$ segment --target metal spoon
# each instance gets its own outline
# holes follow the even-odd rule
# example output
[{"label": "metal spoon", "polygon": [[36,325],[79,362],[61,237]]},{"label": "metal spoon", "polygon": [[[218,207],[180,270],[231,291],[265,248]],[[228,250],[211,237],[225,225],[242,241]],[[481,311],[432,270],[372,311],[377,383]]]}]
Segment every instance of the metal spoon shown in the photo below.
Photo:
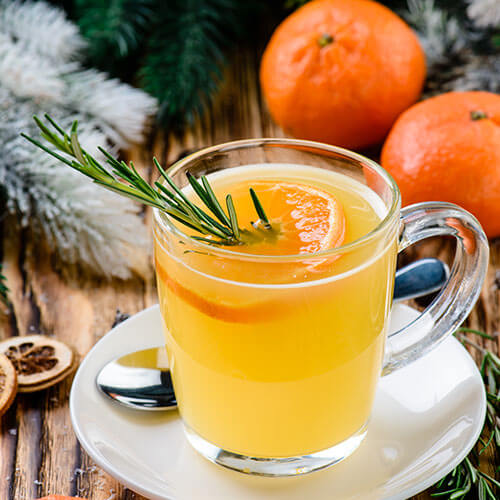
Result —
[{"label": "metal spoon", "polygon": [[138,409],[151,410],[164,410],[175,409],[177,405],[168,364],[167,354],[164,346],[159,346],[131,353],[113,360],[105,365],[97,375],[96,382],[99,389],[106,395],[115,401],[125,406]]},{"label": "metal spoon", "polygon": [[[161,346],[131,353],[111,361],[103,367],[97,376],[96,381],[98,388],[108,397],[121,404],[130,408],[146,410],[174,410],[177,406],[168,364],[165,346]],[[446,283],[449,273],[448,267],[441,260],[428,258],[419,260],[402,268],[396,272],[394,295],[394,302],[420,297],[437,291]]]}]

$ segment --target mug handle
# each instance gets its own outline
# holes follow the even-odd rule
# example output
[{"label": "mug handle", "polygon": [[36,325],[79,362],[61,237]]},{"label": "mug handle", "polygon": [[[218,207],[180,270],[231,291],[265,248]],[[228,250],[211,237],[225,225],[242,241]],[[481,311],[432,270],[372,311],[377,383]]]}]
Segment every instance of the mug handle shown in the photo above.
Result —
[{"label": "mug handle", "polygon": [[487,237],[476,218],[463,209],[451,203],[439,202],[426,202],[412,205],[401,210],[401,221],[402,227],[399,239],[398,252],[417,242],[429,237],[450,235],[456,238],[456,251],[453,265],[447,283],[431,304],[410,324],[389,336],[387,340],[382,375],[386,375],[410,363],[424,355],[435,347],[459,327],[469,314],[479,296],[486,274],[489,258],[489,249]]}]

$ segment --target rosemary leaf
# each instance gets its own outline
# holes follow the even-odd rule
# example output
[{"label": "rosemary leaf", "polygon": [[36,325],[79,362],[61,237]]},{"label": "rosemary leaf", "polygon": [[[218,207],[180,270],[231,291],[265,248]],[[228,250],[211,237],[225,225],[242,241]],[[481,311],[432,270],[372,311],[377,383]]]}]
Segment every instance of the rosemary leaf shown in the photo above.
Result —
[{"label": "rosemary leaf", "polygon": [[237,217],[232,197],[229,193],[226,197],[226,201],[227,209],[229,214],[231,226],[233,230],[235,236],[238,240],[240,237],[240,233],[238,225]]},{"label": "rosemary leaf", "polygon": [[228,226],[231,226],[230,222],[227,216],[223,210],[212,189],[206,177],[203,175],[201,179],[203,186],[212,205],[211,209],[214,214],[218,217],[221,222]]},{"label": "rosemary leaf", "polygon": [[0,263],[0,302],[3,302],[7,306],[9,302],[8,298],[8,294],[7,296],[9,290],[6,284],[6,278],[2,273],[2,266]]},{"label": "rosemary leaf", "polygon": [[[209,196],[207,193],[197,180],[191,173],[187,172],[187,177],[189,182],[193,188],[195,192],[199,197],[206,207],[214,213],[212,204]],[[222,232],[228,232],[227,227],[220,224],[214,219],[209,216],[209,215],[204,213],[205,217],[209,219],[210,223],[218,227]]]},{"label": "rosemary leaf", "polygon": [[157,208],[161,210],[165,210],[164,206],[152,199],[144,196],[124,184],[117,182],[114,184],[107,183],[97,179],[93,179],[95,183],[100,185],[105,188],[126,197],[130,198],[135,201],[141,203]]},{"label": "rosemary leaf", "polygon": [[193,188],[195,192],[208,208],[210,205],[210,199],[204,189],[192,174],[188,172],[187,175],[188,180]]},{"label": "rosemary leaf", "polygon": [[155,181],[155,186],[160,190],[159,194],[163,197],[168,200],[169,203],[174,203],[178,208],[182,206],[181,205],[177,199],[175,197],[164,185],[157,181]]},{"label": "rosemary leaf", "polygon": [[[45,112],[44,116],[49,122],[60,134],[63,138],[65,135],[65,131],[46,113]],[[34,118],[37,123],[41,121],[36,117],[34,117]]]},{"label": "rosemary leaf", "polygon": [[496,340],[496,337],[489,335],[484,332],[478,330],[465,327],[460,327],[458,330],[459,333],[472,333],[486,339],[492,340]]},{"label": "rosemary leaf", "polygon": [[251,196],[252,200],[254,204],[255,208],[260,220],[263,222],[266,229],[270,228],[271,226],[263,208],[253,188],[249,189]]},{"label": "rosemary leaf", "polygon": [[[199,218],[204,220],[209,226],[213,226],[228,237],[230,237],[233,235],[232,231],[228,228],[220,224],[186,198],[178,199],[169,189],[159,182],[155,182],[155,185],[173,202],[180,208],[185,211],[189,211],[195,214]],[[188,201],[183,201],[186,199]]]},{"label": "rosemary leaf", "polygon": [[81,164],[85,165],[87,162],[83,155],[80,145],[78,141],[77,134],[76,129],[77,131],[77,122],[75,121],[74,120],[73,124],[70,137],[73,153],[76,158],[80,163]]},{"label": "rosemary leaf", "polygon": [[56,153],[32,138],[23,133],[19,134],[24,138],[31,142],[33,144],[46,152],[60,161],[66,164],[71,167],[73,167],[72,162],[68,160],[62,156]]}]

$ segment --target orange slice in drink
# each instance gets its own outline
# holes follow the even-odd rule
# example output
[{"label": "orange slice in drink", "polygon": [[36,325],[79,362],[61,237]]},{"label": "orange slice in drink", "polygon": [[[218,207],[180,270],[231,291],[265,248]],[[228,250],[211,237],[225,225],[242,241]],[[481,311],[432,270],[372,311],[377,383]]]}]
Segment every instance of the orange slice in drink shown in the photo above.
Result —
[{"label": "orange slice in drink", "polygon": [[[203,271],[209,275],[213,272],[217,275],[222,270],[230,274],[229,279],[247,282],[257,276],[268,276],[271,282],[293,282],[307,274],[322,272],[335,261],[336,257],[310,258],[306,255],[340,246],[344,242],[345,230],[345,218],[342,206],[334,196],[318,188],[296,183],[262,180],[231,187],[230,191],[234,199],[240,227],[249,228],[256,217],[254,208],[247,190],[250,184],[255,190],[273,227],[279,232],[276,238],[263,240],[252,244],[228,247],[233,251],[244,253],[266,255],[289,255],[304,254],[304,260],[278,265],[271,262],[242,262],[222,257],[207,261],[206,257],[190,253],[191,267],[198,268],[197,264],[204,265]],[[251,323],[267,320],[279,314],[284,314],[294,305],[288,301],[269,300],[257,295],[248,303],[240,297],[230,298],[206,289],[200,292],[204,283],[194,286],[171,266],[171,275],[162,264],[163,258],[159,249],[156,260],[156,267],[159,280],[172,292],[182,300],[210,317],[224,321],[239,323]]]},{"label": "orange slice in drink", "polygon": [[[345,218],[342,206],[338,200],[331,194],[319,188],[296,183],[273,181],[258,181],[251,183],[259,198],[272,225],[280,230],[279,237],[274,241],[265,241],[260,243],[230,248],[239,252],[269,255],[288,255],[313,253],[338,247],[343,243],[345,234]],[[243,205],[243,218],[240,218],[240,226],[245,227],[250,225],[249,217],[255,217],[254,213]],[[233,197],[241,203],[245,198],[238,193],[234,193]],[[238,204],[235,209],[240,213]]]}]

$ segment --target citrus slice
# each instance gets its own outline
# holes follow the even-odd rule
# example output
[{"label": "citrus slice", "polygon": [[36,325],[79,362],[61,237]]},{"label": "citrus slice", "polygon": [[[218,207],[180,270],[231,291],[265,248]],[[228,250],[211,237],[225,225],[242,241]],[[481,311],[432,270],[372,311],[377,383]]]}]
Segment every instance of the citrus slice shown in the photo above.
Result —
[{"label": "citrus slice", "polygon": [[15,397],[17,389],[17,376],[15,368],[6,356],[0,354],[0,416],[6,412],[12,403]]},{"label": "citrus slice", "polygon": [[13,337],[0,342],[0,352],[6,355],[14,366],[18,377],[18,392],[30,392],[46,388],[60,381],[73,369],[75,356],[71,348],[59,341],[40,335],[23,336]]},{"label": "citrus slice", "polygon": [[233,248],[237,251],[271,255],[286,255],[314,253],[338,247],[343,243],[345,234],[345,217],[341,203],[331,194],[319,188],[297,183],[266,180],[251,183],[258,196],[272,225],[279,228],[279,237],[274,241],[267,240],[261,243]]},{"label": "citrus slice", "polygon": [[[230,250],[242,253],[265,255],[291,255],[304,254],[304,259],[277,266],[272,263],[249,261],[243,267],[238,260],[220,258],[209,261],[209,266],[204,270],[209,273],[223,271],[236,281],[252,279],[257,273],[268,276],[270,281],[277,280],[284,282],[303,279],[308,275],[320,272],[319,266],[331,265],[337,256],[316,259],[308,258],[310,254],[338,247],[343,243],[345,235],[345,218],[342,205],[333,195],[319,188],[298,183],[267,179],[258,181],[252,180],[251,185],[254,189],[274,230],[274,237],[264,237],[260,240],[253,240],[248,244],[230,246]],[[212,294],[200,291],[194,286],[188,286],[175,272],[169,273],[160,259],[161,249],[156,259],[156,269],[159,280],[172,292],[185,302],[208,316],[222,321],[240,323],[252,323],[268,320],[280,314],[284,314],[293,306],[288,302],[272,301],[257,295],[249,302],[242,301],[241,296],[230,300],[216,293]],[[249,229],[256,218],[255,209],[248,193],[249,183],[229,187],[235,201],[239,227]],[[197,264],[207,265],[204,255],[190,254],[193,268],[197,268]],[[262,234],[266,234],[266,229],[258,227]]]}]

